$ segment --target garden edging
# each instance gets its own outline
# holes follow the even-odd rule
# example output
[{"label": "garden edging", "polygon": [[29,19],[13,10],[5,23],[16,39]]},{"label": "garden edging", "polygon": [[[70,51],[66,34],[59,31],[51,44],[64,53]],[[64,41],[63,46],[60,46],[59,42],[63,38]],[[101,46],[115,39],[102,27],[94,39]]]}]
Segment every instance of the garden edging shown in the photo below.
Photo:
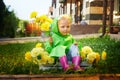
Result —
[{"label": "garden edging", "polygon": [[0,75],[0,80],[12,80],[10,79],[15,80],[49,80],[47,79],[52,80],[120,80],[120,74],[51,74],[53,75],[49,74],[42,74],[38,75]]}]

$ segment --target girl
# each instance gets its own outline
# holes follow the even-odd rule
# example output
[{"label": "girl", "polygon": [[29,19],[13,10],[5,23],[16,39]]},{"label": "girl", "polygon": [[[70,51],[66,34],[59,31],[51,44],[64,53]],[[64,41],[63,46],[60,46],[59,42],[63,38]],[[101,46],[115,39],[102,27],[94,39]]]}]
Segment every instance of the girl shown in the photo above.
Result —
[{"label": "girl", "polygon": [[59,60],[61,64],[62,67],[65,71],[70,69],[70,67],[68,63],[68,60],[72,61],[73,65],[74,65],[73,69],[76,70],[81,70],[79,71],[84,70],[79,66],[80,64],[81,59],[79,51],[77,44],[71,34],[70,35],[71,20],[70,16],[66,15],[62,15],[59,17],[54,19],[53,23],[52,24],[52,34],[50,38],[45,44],[45,48],[50,54],[50,56],[59,58]]}]

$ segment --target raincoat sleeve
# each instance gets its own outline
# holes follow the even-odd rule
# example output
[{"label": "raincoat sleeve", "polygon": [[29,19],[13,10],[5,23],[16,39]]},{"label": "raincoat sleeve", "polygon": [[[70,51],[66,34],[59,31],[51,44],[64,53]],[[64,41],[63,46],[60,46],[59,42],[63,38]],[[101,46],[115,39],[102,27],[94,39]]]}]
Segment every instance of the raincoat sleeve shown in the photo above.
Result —
[{"label": "raincoat sleeve", "polygon": [[49,53],[50,53],[52,49],[52,45],[48,42],[50,41],[46,41],[45,46],[45,50]]}]

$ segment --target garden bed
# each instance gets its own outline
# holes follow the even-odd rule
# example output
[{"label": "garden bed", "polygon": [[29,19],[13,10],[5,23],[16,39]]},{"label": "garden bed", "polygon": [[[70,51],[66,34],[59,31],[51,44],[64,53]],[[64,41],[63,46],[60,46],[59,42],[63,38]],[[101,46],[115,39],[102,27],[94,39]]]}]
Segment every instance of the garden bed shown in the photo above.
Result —
[{"label": "garden bed", "polygon": [[[25,58],[25,52],[27,51],[31,51],[32,49],[38,42],[27,42],[25,43],[20,43],[8,44],[0,45],[0,58],[1,56],[0,63],[0,75],[14,76],[15,74],[18,75],[24,74],[27,75],[47,75],[57,75],[55,74],[62,75],[66,75],[66,73],[64,73],[62,69],[51,69],[43,71],[44,70],[39,70],[39,66],[38,65],[31,62],[26,61]],[[90,75],[101,74],[119,74],[120,72],[120,62],[119,62],[120,60],[119,55],[120,57],[119,51],[120,53],[120,41],[118,40],[110,39],[110,37],[108,36],[106,36],[102,38],[83,38],[76,41],[83,43],[83,46],[88,46],[92,47],[93,50],[100,53],[105,49],[107,53],[107,58],[105,62],[99,62],[96,66],[90,67],[86,70],[83,72],[79,73],[73,72],[67,74],[75,74],[73,75],[80,74],[78,75],[86,74]]]}]

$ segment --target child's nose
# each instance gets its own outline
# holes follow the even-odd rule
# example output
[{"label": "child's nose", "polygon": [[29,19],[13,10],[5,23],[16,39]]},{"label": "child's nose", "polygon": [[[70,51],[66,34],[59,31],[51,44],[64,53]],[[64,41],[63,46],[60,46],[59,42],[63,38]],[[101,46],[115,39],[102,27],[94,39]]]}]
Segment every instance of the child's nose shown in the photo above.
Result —
[{"label": "child's nose", "polygon": [[65,27],[66,32],[67,31],[67,27]]}]

